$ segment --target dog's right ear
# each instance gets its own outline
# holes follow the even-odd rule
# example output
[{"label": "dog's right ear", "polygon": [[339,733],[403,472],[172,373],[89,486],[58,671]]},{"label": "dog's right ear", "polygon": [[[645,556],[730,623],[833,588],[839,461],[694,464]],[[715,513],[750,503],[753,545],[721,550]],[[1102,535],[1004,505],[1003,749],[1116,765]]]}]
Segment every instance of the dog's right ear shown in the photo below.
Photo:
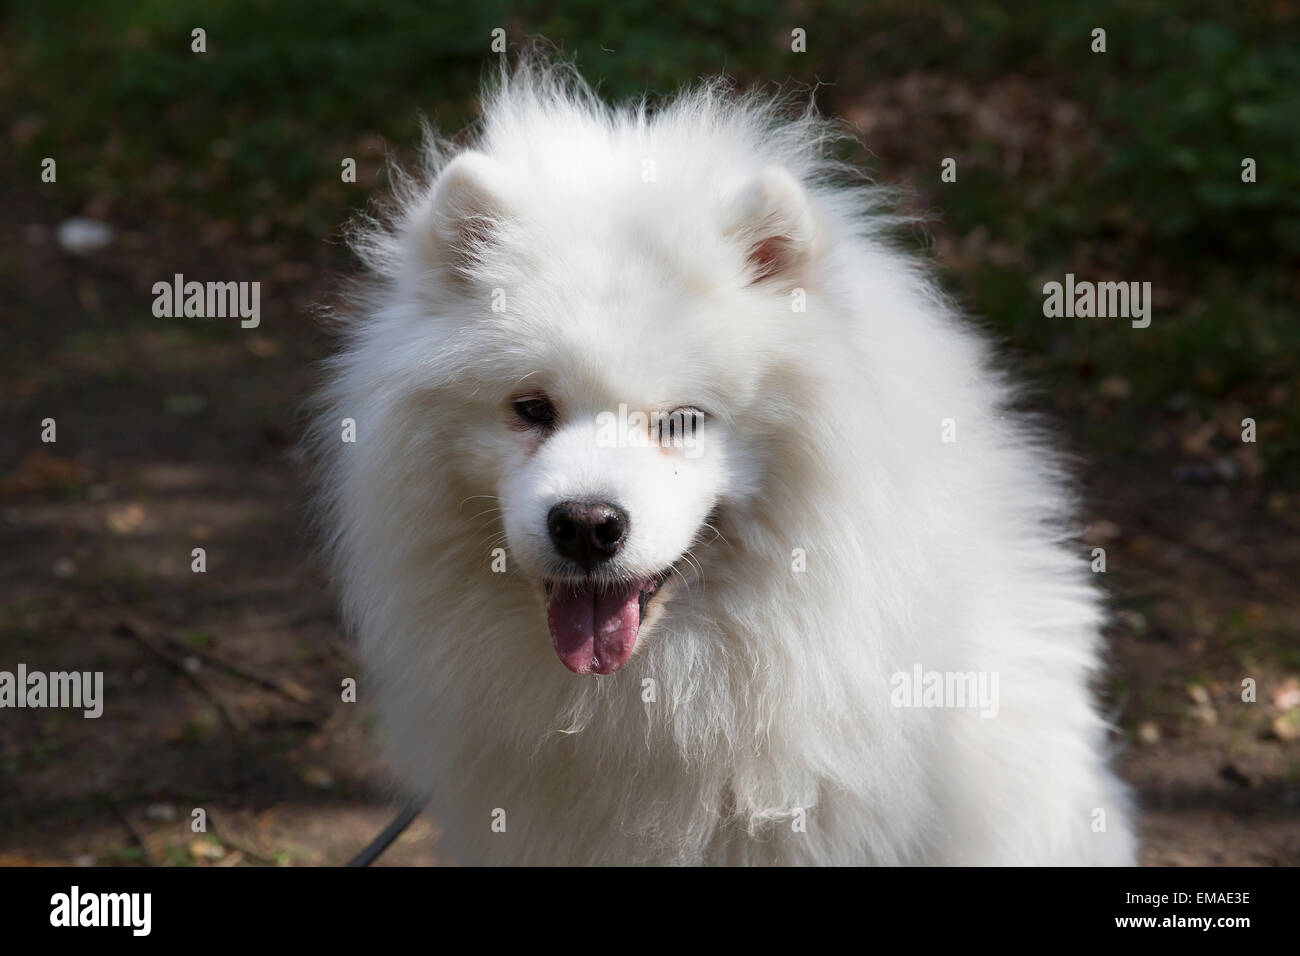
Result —
[{"label": "dog's right ear", "polygon": [[425,207],[417,216],[413,225],[423,267],[446,271],[465,279],[470,267],[479,260],[485,247],[491,244],[508,221],[513,207],[513,189],[508,170],[490,156],[474,151],[465,151],[451,160],[439,175]]},{"label": "dog's right ear", "polygon": [[731,194],[724,209],[724,229],[729,238],[744,244],[751,283],[756,284],[771,281],[787,285],[795,284],[812,253],[817,234],[816,218],[804,187],[787,171],[777,166],[768,166]]}]

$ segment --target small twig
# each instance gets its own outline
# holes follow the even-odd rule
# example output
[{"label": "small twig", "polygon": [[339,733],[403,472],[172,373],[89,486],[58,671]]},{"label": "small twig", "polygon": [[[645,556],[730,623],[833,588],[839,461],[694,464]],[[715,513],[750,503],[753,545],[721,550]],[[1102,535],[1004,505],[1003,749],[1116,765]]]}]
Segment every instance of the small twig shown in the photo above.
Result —
[{"label": "small twig", "polygon": [[322,643],[336,656],[342,660],[350,663],[355,661],[356,655],[350,647],[343,641],[339,639],[328,639]]},{"label": "small twig", "polygon": [[123,624],[113,630],[118,633],[131,637],[185,677],[205,696],[213,703],[220,715],[232,729],[242,733],[247,730],[248,725],[239,715],[233,712],[207,682],[202,679],[185,665],[184,659],[174,655],[144,636],[139,628],[130,624]]},{"label": "small twig", "polygon": [[174,649],[183,654],[192,654],[199,657],[211,665],[232,675],[278,693],[296,703],[306,703],[311,701],[312,695],[299,685],[260,675],[244,669],[207,650],[189,647],[176,638],[162,634],[161,639]]},{"label": "small twig", "polygon": [[211,834],[221,843],[236,850],[254,861],[267,865],[276,866],[281,865],[274,857],[268,856],[252,845],[242,840],[229,836],[217,827],[214,817],[209,810],[207,817],[208,828]]},{"label": "small twig", "polygon": [[124,826],[134,843],[140,847],[143,864],[153,867],[158,865],[149,848],[144,836],[130,819],[122,808],[107,794],[101,793],[100,798]]},{"label": "small twig", "polygon": [[1205,560],[1229,571],[1251,585],[1265,592],[1274,592],[1285,589],[1274,582],[1270,581],[1254,567],[1239,559],[1228,549],[1215,549],[1189,539],[1186,534],[1174,531],[1169,525],[1149,514],[1143,514],[1140,519],[1147,528],[1168,541],[1183,547]]}]

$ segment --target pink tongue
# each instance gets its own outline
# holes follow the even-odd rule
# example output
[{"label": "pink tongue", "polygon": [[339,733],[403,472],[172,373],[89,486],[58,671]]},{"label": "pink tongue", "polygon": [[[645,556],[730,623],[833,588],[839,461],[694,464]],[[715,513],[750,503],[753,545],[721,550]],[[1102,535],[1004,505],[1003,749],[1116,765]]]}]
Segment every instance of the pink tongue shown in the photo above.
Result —
[{"label": "pink tongue", "polygon": [[639,597],[643,582],[594,589],[592,585],[557,582],[548,603],[547,620],[553,644],[562,662],[572,671],[579,674],[593,673],[604,675],[617,671],[630,657],[637,637],[640,620]]}]

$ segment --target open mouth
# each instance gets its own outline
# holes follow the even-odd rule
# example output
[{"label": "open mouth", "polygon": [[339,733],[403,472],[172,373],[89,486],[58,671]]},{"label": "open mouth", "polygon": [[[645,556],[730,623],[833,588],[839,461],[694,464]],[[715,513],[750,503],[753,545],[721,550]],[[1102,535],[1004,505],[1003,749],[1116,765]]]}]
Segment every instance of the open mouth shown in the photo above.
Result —
[{"label": "open mouth", "polygon": [[622,667],[632,654],[640,628],[651,602],[661,590],[674,568],[669,567],[651,577],[627,582],[607,582],[590,579],[546,579],[544,583],[547,599],[547,621],[553,645],[563,664],[574,673],[608,675]]}]

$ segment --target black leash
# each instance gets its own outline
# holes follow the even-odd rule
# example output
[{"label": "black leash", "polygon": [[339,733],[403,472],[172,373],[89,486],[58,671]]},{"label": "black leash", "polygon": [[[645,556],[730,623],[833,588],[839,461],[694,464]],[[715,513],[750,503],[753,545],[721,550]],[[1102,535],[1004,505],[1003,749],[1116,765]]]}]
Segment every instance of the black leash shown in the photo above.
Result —
[{"label": "black leash", "polygon": [[422,811],[421,804],[411,804],[401,811],[385,829],[364,849],[345,865],[349,867],[365,867],[371,865],[396,839],[414,820]]}]

